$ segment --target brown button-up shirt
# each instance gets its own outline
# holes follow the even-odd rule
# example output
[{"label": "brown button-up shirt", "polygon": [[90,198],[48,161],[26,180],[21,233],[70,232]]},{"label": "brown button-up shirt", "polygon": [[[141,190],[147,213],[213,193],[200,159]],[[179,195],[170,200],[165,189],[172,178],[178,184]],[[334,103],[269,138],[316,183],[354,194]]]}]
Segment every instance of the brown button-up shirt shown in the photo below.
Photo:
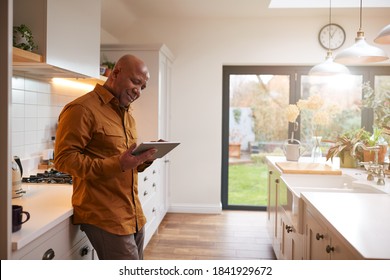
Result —
[{"label": "brown button-up shirt", "polygon": [[65,106],[59,117],[58,127],[55,146],[55,169],[73,175],[73,191],[72,202],[74,209],[73,223],[78,224],[90,224],[114,234],[123,235],[134,233],[143,227],[146,222],[138,196],[138,187],[137,182],[138,176],[137,169],[122,172],[119,160],[120,154],[127,150],[137,139],[135,120],[127,110],[120,107],[118,100],[107,90],[97,84],[94,90],[78,98]]}]

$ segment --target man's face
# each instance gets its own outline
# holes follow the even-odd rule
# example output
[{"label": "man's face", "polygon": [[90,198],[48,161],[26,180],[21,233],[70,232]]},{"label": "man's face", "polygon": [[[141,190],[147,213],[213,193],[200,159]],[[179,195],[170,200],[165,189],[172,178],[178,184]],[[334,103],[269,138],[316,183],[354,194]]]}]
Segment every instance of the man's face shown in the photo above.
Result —
[{"label": "man's face", "polygon": [[146,88],[146,85],[149,78],[149,73],[145,65],[136,63],[131,67],[127,68],[119,68],[115,74],[114,92],[116,92],[120,105],[124,107],[127,107],[133,102],[141,96],[142,90]]}]

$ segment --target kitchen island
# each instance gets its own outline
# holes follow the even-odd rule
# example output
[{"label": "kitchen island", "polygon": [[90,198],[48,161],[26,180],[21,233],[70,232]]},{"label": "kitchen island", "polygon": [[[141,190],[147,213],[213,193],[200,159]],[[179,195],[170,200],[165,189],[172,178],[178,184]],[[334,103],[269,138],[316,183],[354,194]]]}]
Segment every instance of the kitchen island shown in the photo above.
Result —
[{"label": "kitchen island", "polygon": [[[278,163],[286,162],[285,157],[273,157],[267,157],[269,173],[268,227],[275,253],[278,259],[390,259],[390,248],[383,244],[390,244],[390,228],[384,221],[390,218],[390,180],[385,177],[385,185],[377,185],[376,181],[367,181],[367,172],[363,169],[352,169],[340,168],[341,173],[318,172],[321,168],[316,168],[315,172],[302,170],[296,174],[285,174]],[[310,162],[311,158],[300,158],[300,162]],[[295,164],[300,167],[307,164]],[[321,166],[325,164],[324,158]],[[326,167],[322,169],[329,171]]]}]

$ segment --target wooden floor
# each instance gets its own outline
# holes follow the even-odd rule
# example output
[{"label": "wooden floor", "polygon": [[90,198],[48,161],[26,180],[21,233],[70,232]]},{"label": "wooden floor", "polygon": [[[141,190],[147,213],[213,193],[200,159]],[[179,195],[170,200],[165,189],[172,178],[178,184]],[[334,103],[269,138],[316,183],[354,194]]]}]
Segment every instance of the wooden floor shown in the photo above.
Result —
[{"label": "wooden floor", "polygon": [[160,225],[159,229],[154,235],[145,249],[144,254],[144,259],[149,260],[212,260],[259,259],[275,259],[266,225],[267,213],[262,211],[223,211],[222,214],[188,214],[168,213]]}]

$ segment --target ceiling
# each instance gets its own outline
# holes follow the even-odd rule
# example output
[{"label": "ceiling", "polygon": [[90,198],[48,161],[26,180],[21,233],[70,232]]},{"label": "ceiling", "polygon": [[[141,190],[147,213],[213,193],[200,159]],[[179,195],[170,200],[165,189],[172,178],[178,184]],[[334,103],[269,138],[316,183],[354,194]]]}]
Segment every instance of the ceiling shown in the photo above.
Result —
[{"label": "ceiling", "polygon": [[[102,0],[103,4],[102,6],[103,16],[105,13],[112,14],[112,10],[120,15],[125,14],[131,19],[138,18],[198,18],[202,17],[215,18],[263,17],[270,16],[303,16],[320,14],[327,15],[329,8],[329,0],[157,0]],[[363,3],[363,14],[386,13],[390,16],[390,0],[365,0]],[[359,14],[360,0],[332,0],[332,12]],[[389,9],[380,9],[384,7]]]},{"label": "ceiling", "polygon": [[[149,18],[158,19],[183,19],[206,18],[220,19],[225,18],[245,18],[288,17],[305,17],[322,16],[327,17],[329,13],[329,0],[102,0],[102,28],[107,31],[115,33],[115,29],[120,29],[124,26],[128,26],[138,19],[145,19]],[[359,12],[360,0],[332,0],[332,14],[335,16],[354,16],[359,17]],[[390,0],[365,0],[363,3],[363,16],[390,16]]]}]

